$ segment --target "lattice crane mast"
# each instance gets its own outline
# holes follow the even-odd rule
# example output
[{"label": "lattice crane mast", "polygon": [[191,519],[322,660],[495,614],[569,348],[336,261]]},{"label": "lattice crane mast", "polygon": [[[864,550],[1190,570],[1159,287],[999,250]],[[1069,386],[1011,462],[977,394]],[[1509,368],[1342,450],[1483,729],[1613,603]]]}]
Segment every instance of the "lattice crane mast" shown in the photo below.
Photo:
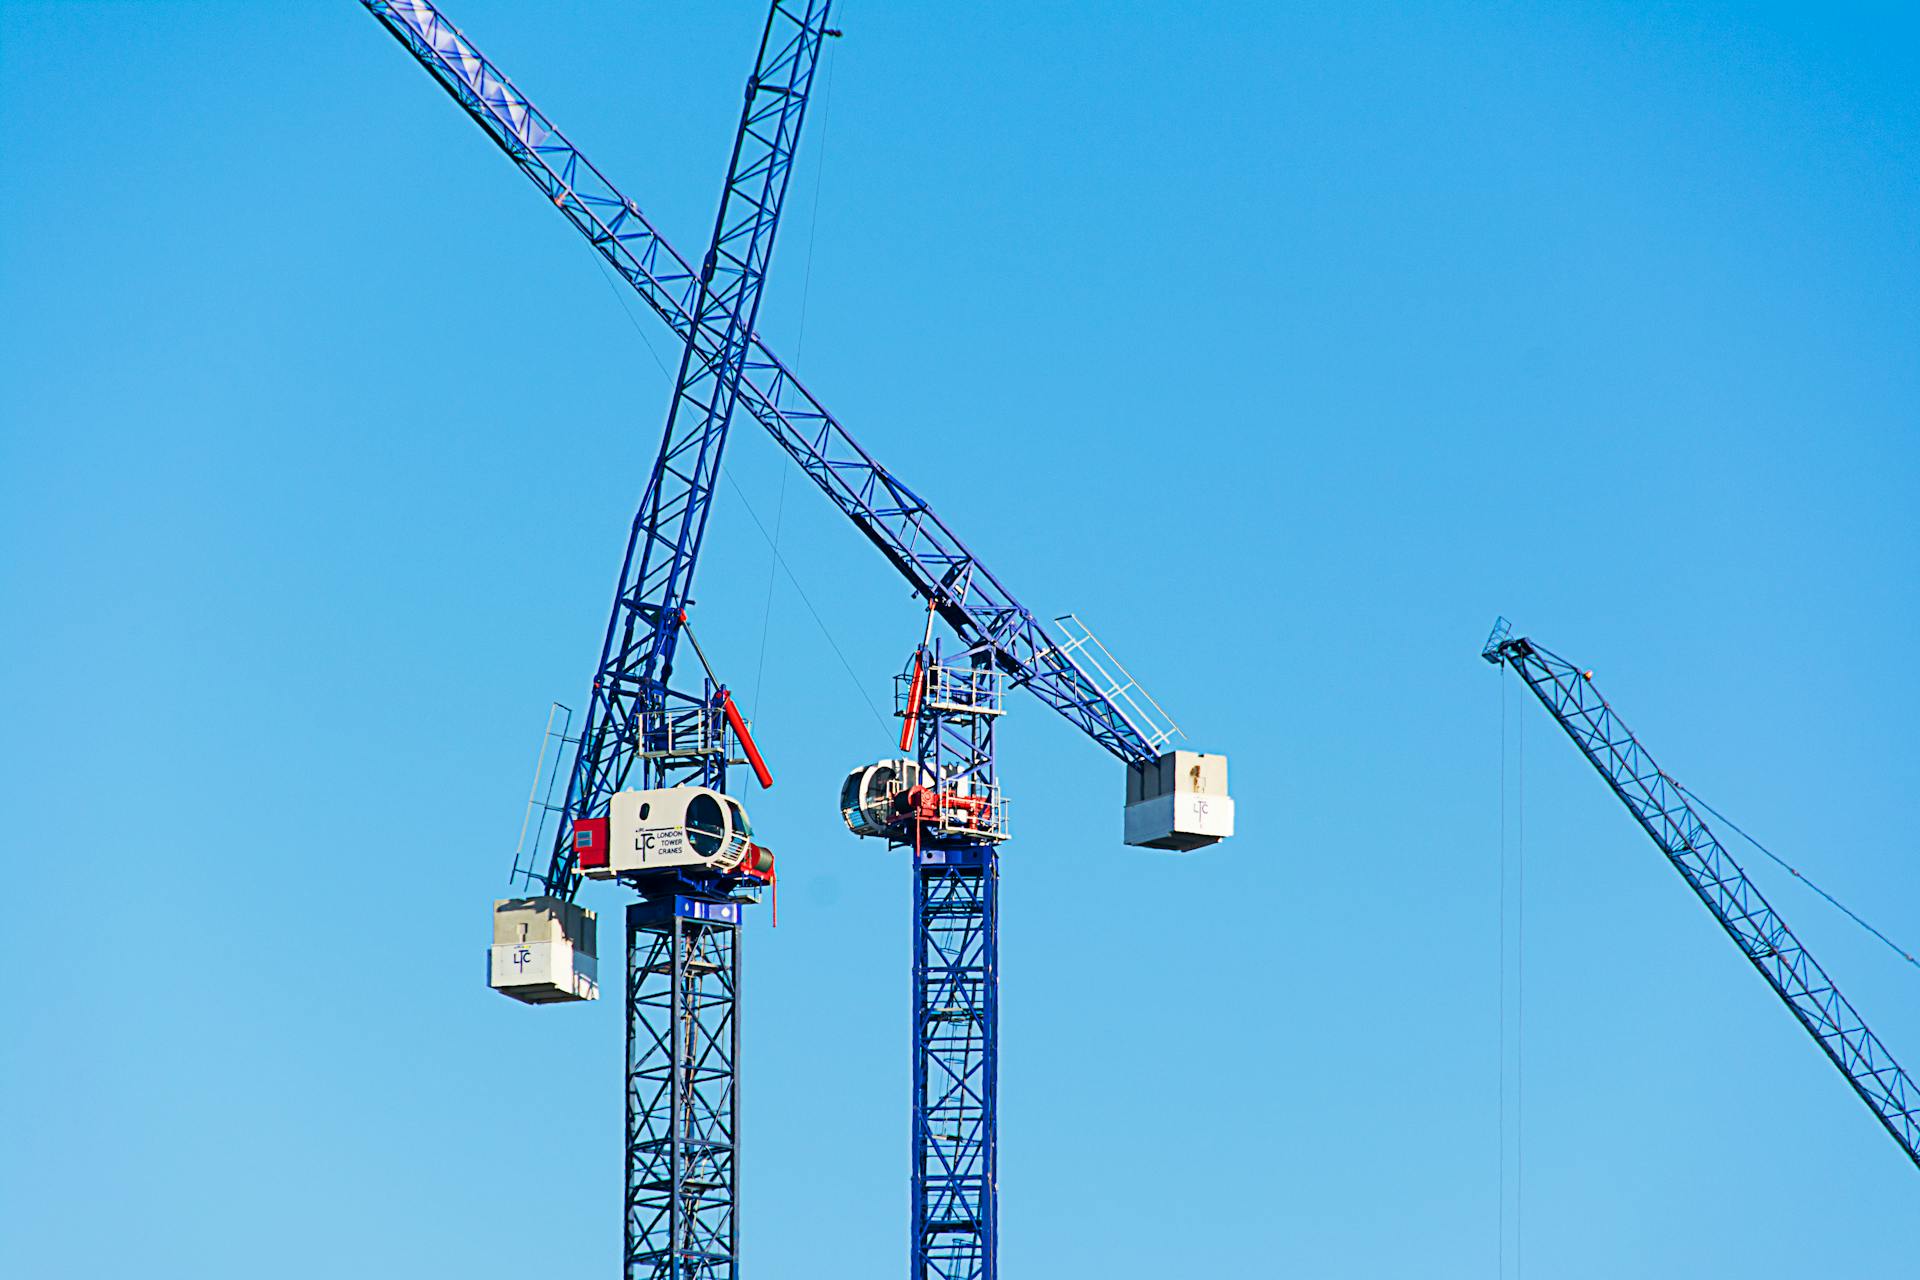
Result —
[{"label": "lattice crane mast", "polygon": [[1920,1090],[1750,880],[1676,782],[1664,772],[1593,685],[1590,674],[1525,637],[1514,637],[1504,617],[1497,622],[1481,654],[1490,664],[1507,666],[1523,679],[1741,951],[1916,1166],[1920,1166]]}]

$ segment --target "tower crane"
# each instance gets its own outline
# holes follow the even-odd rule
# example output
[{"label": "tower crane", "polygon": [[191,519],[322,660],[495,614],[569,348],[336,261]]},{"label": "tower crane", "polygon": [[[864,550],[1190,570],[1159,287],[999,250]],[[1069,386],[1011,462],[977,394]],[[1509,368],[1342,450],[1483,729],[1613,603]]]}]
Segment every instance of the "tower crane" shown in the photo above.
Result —
[{"label": "tower crane", "polygon": [[1920,1086],[1905,1072],[1715,836],[1682,787],[1664,772],[1593,685],[1590,674],[1527,638],[1512,636],[1511,623],[1499,618],[1481,653],[1487,662],[1508,667],[1524,681],[1656,844],[1728,935],[1914,1164],[1920,1167]]},{"label": "tower crane", "polygon": [[[496,902],[490,981],[505,994],[535,1004],[597,996],[595,918],[573,902],[581,878],[617,880],[638,892],[626,918],[627,1018],[624,1267],[628,1276],[733,1277],[738,1263],[740,912],[774,876],[774,858],[755,838],[744,808],[728,791],[728,765],[748,762],[763,787],[772,780],[739,710],[698,649],[688,619],[691,586],[826,23],[830,0],[773,0],[750,77],[710,247],[698,272],[684,272],[678,301],[683,348],[662,442],[634,518],[548,865],[515,870],[540,893]],[[432,5],[414,0],[365,0],[366,6],[421,61],[456,74],[457,87],[501,109],[516,146],[532,146],[537,123],[513,104],[478,52]],[[674,658],[683,634],[696,650],[704,680],[675,679]],[[579,208],[569,174],[555,173],[555,207]]]},{"label": "tower crane", "polygon": [[[948,656],[933,638],[931,609],[926,634],[895,683],[901,755],[856,768],[846,777],[841,796],[842,818],[855,834],[911,849],[913,957],[910,1267],[913,1280],[994,1280],[998,1273],[997,1139],[999,846],[1010,836],[1008,804],[999,784],[995,755],[996,727],[1005,710],[1005,683],[991,646],[976,643]],[[1180,730],[1076,617],[1055,619],[1065,636],[1058,651],[1119,707],[1127,731],[1111,750],[1127,764],[1123,835],[1128,844],[1189,852],[1234,834],[1226,757],[1165,748]]]},{"label": "tower crane", "polygon": [[[753,331],[751,316],[706,288],[714,257],[694,271],[640,210],[428,0],[360,0],[686,347],[685,368],[722,364],[732,395],[928,604],[928,636],[918,651],[925,683],[907,738],[934,799],[993,784],[990,726],[1005,688],[1024,688],[1128,767],[1124,835],[1131,844],[1192,849],[1232,833],[1223,757],[1164,750],[1173,730],[1094,637],[1069,615],[1049,627],[1025,607],[907,483],[878,462]],[[918,832],[919,955],[941,957],[917,965],[914,1276],[994,1275],[994,886],[1002,827],[942,825],[937,819],[882,824],[888,838]],[[680,594],[654,602],[636,593],[632,549],[555,845],[540,882],[546,900],[569,910],[577,875],[609,874],[602,851],[644,831],[648,803],[616,789],[637,759],[664,781],[662,760],[696,747],[700,765],[676,776],[710,780],[709,826],[696,831],[688,801],[670,809],[691,836],[718,834],[729,851],[746,820],[722,787],[730,740],[754,755],[746,727],[712,676],[691,701],[660,693],[685,616],[686,590],[724,435],[724,415],[718,431],[682,448],[670,427],[660,466],[689,497],[642,503],[645,528],[700,507],[675,536],[678,576],[646,572],[657,542],[636,525],[640,583],[674,582]],[[640,1274],[634,1204],[658,1213],[711,1192],[736,1238],[731,1202],[691,1169],[719,1168],[705,1133],[720,1133],[730,1180],[736,1071],[730,1042],[738,951],[731,930],[759,859],[748,849],[730,881],[682,880],[672,895],[674,915],[642,958],[633,939],[665,909],[638,903],[629,913],[629,1273]],[[651,1104],[635,1105],[636,1056],[673,1027],[717,1013],[694,1040],[657,1044],[669,1061],[695,1064],[669,1074],[675,1093],[723,1099],[698,1104],[704,1114],[727,1113],[674,1155],[667,1209],[637,1195],[631,1183],[656,1168]],[[668,957],[679,1004],[643,1000],[641,976]],[[708,1268],[658,1274],[734,1275],[715,1228],[697,1226]],[[959,672],[985,702],[947,705],[923,695],[953,688]],[[943,663],[930,631],[937,618],[958,640],[957,659]],[[883,808],[898,799],[874,774],[861,798]],[[971,1082],[951,1115],[941,1101],[948,1077]],[[612,679],[608,663],[649,662],[635,682]],[[695,970],[722,974],[717,992],[695,986]],[[955,1027],[959,1044],[929,1027]]]}]

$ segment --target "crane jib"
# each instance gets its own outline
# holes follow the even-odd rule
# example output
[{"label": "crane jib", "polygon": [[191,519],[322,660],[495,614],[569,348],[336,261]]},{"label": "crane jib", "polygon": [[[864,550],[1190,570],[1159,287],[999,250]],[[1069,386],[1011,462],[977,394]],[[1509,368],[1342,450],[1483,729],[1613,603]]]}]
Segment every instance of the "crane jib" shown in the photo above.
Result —
[{"label": "crane jib", "polygon": [[1511,667],[1526,683],[1775,992],[1916,1166],[1920,1166],[1920,1086],[1909,1076],[1762,895],[1679,788],[1593,686],[1591,674],[1523,637],[1512,637],[1510,624],[1500,619],[1481,653],[1488,662]]}]

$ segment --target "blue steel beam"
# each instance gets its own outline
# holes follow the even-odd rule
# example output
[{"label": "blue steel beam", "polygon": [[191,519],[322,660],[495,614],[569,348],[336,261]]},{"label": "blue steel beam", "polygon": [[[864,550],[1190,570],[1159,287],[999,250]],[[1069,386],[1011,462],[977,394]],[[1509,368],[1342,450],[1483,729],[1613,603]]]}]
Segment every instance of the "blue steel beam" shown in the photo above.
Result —
[{"label": "blue steel beam", "polygon": [[[947,622],[966,646],[987,653],[994,665],[1124,762],[1150,761],[1159,753],[1123,707],[1068,659],[1060,639],[1010,593],[919,495],[875,460],[760,339],[749,332],[737,401]],[[361,0],[367,7],[674,333],[703,353],[720,350],[725,336],[698,316],[698,275],[641,212],[639,205],[613,185],[489,60],[426,0]],[[573,852],[558,845],[545,879],[550,892],[569,893]]]},{"label": "blue steel beam", "polygon": [[913,906],[915,923],[910,1269],[912,1280],[993,1280],[997,1276],[998,850],[990,844],[916,851]]},{"label": "blue steel beam", "polygon": [[631,904],[627,913],[626,1189],[624,1203],[624,1274],[632,1280],[736,1280],[739,1273],[739,1216],[738,1212],[740,905],[668,896]]},{"label": "blue steel beam", "polygon": [[1682,792],[1593,686],[1589,674],[1524,637],[1512,637],[1510,623],[1499,619],[1481,655],[1490,663],[1509,666],[1527,684],[1756,969],[1916,1166],[1920,1166],[1920,1087],[1916,1085],[1761,894]]},{"label": "blue steel beam", "polygon": [[938,645],[924,655],[926,684],[907,676],[899,681],[900,709],[915,724],[914,745],[921,783],[937,795],[947,793],[986,801],[993,838],[935,821],[910,824],[914,867],[913,1071],[911,1113],[911,1211],[909,1276],[914,1280],[996,1280],[998,1273],[997,1125],[999,952],[998,948],[999,838],[1004,836],[1004,806],[997,780],[995,729],[1003,704],[999,677],[976,652],[969,662],[943,665]]}]

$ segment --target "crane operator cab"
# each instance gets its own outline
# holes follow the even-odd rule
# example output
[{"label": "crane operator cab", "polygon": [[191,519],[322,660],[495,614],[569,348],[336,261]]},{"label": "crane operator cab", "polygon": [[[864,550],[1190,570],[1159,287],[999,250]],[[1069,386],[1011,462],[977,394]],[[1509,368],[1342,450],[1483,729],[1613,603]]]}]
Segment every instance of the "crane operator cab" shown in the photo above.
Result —
[{"label": "crane operator cab", "polygon": [[859,767],[850,772],[843,784],[840,805],[843,819],[853,834],[870,837],[885,837],[902,829],[899,825],[904,816],[900,807],[900,799],[919,783],[919,769],[917,762],[903,759],[890,759]]}]

